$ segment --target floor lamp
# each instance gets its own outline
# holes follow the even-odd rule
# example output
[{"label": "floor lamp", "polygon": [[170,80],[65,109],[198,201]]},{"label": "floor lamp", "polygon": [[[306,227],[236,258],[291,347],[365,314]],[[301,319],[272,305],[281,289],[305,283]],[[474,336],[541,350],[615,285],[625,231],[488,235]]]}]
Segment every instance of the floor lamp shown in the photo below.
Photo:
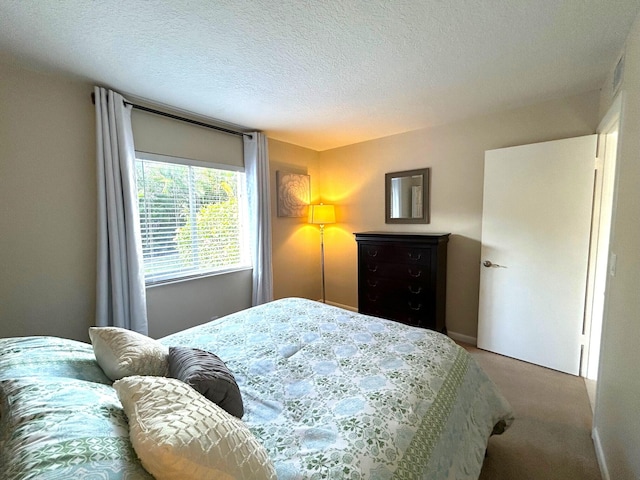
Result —
[{"label": "floor lamp", "polygon": [[322,290],[322,302],[326,304],[325,287],[324,256],[324,228],[325,224],[330,224],[335,223],[335,210],[333,205],[326,205],[322,204],[316,205],[309,205],[309,218],[308,223],[313,224],[318,224],[320,227],[321,260]]}]

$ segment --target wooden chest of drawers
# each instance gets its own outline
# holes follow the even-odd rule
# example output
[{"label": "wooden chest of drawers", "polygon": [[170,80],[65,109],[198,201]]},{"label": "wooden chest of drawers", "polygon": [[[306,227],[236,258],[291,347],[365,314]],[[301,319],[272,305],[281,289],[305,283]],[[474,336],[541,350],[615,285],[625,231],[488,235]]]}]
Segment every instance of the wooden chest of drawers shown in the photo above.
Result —
[{"label": "wooden chest of drawers", "polygon": [[447,246],[449,234],[432,234],[364,232],[355,234],[358,247],[358,308],[360,313],[381,317],[420,327],[446,332],[445,319]]}]

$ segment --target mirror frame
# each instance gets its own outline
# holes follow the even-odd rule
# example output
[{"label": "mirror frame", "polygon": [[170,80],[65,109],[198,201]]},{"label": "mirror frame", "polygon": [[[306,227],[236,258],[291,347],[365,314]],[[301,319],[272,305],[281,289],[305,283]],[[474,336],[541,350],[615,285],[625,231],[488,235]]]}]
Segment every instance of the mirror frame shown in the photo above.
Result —
[{"label": "mirror frame", "polygon": [[[385,176],[385,223],[390,224],[426,224],[430,223],[430,203],[429,198],[430,186],[430,168],[419,169],[386,173]],[[391,217],[391,182],[393,178],[413,176],[422,175],[423,179],[422,186],[422,197],[423,201],[422,216],[414,218],[397,218]]]}]

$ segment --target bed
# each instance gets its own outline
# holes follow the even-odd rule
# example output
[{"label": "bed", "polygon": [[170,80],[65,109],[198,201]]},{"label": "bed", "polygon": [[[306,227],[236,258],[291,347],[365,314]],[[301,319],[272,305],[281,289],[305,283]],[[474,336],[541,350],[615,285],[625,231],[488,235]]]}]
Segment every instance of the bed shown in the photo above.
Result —
[{"label": "bed", "polygon": [[[244,403],[243,423],[266,451],[279,479],[478,479],[490,435],[502,433],[513,421],[512,409],[493,384],[466,351],[442,334],[302,299],[288,298],[262,305],[159,339],[162,345],[191,347],[216,353],[233,372]],[[128,421],[111,381],[96,361],[92,344],[54,337],[0,338],[0,474],[2,479],[102,478],[107,479],[150,479],[130,442]]]}]

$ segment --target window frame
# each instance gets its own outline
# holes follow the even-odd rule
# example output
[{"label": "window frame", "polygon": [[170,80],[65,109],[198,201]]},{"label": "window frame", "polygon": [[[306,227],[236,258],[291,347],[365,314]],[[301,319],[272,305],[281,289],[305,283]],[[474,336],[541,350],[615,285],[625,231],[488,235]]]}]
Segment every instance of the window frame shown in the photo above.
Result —
[{"label": "window frame", "polygon": [[[203,270],[181,273],[171,273],[157,276],[153,279],[148,279],[145,272],[145,287],[151,287],[181,282],[253,269],[252,258],[250,251],[250,230],[248,210],[248,200],[246,188],[246,175],[245,184],[239,199],[240,216],[245,226],[240,228],[244,233],[241,242],[244,251],[241,256],[246,260],[240,263],[223,267],[213,267]],[[245,167],[204,161],[136,150],[135,152],[136,172],[138,160],[146,160],[163,163],[187,166],[199,167],[236,172],[245,174]],[[142,217],[139,212],[139,226],[142,234]],[[138,189],[138,181],[136,177],[136,192]],[[144,268],[144,253],[142,260]]]}]

